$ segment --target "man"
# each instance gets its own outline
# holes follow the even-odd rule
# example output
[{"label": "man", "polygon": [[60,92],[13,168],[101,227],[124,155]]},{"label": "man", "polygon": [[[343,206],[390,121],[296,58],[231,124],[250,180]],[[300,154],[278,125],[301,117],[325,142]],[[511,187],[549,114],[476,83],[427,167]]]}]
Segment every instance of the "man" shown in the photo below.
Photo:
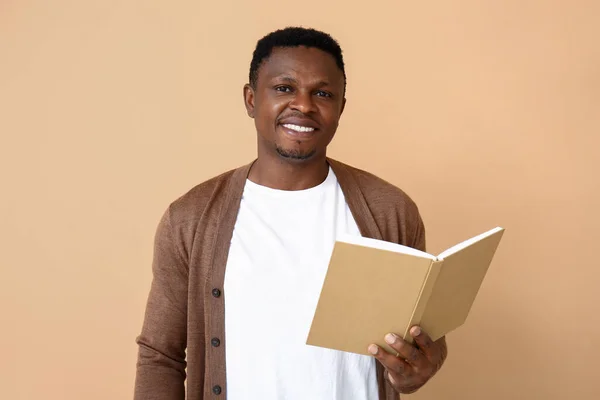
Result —
[{"label": "man", "polygon": [[140,344],[134,399],[180,400],[185,398],[184,381],[187,377],[187,399],[253,399],[352,400],[398,399],[399,393],[411,393],[421,387],[439,370],[446,357],[445,338],[433,342],[417,326],[411,331],[415,339],[414,347],[391,333],[385,337],[397,353],[392,355],[374,345],[368,347],[373,357],[308,346],[305,341],[328,264],[328,259],[337,235],[347,233],[362,235],[425,249],[425,230],[416,205],[404,192],[373,175],[327,157],[326,148],[335,135],[345,104],[346,78],[341,48],[329,35],[312,29],[288,28],[271,33],[258,42],[251,62],[249,80],[243,91],[247,114],[256,121],[258,157],[252,162],[202,183],[172,203],[163,215],[156,234],[152,282],[143,329],[136,343]]}]

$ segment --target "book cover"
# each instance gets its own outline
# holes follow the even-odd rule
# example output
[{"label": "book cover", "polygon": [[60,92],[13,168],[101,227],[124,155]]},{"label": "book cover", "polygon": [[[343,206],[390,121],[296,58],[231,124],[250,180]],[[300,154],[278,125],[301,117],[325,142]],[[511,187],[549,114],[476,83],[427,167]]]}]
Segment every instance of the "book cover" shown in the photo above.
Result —
[{"label": "book cover", "polygon": [[393,332],[410,341],[409,328],[418,324],[435,340],[464,324],[503,235],[505,228],[497,227],[453,246],[437,256],[398,244],[357,236],[346,236],[338,240],[333,249],[328,269],[306,343],[310,345],[367,355],[368,344],[375,343],[391,352],[390,348],[383,340],[386,333]]}]

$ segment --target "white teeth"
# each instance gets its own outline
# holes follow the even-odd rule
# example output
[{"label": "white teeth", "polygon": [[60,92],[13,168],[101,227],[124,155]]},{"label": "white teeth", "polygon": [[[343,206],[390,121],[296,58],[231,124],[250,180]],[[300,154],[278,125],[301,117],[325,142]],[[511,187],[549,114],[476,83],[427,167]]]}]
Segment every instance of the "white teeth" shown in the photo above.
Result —
[{"label": "white teeth", "polygon": [[292,124],[284,124],[283,126],[289,129],[299,132],[310,132],[314,131],[314,128],[310,127],[305,127]]}]

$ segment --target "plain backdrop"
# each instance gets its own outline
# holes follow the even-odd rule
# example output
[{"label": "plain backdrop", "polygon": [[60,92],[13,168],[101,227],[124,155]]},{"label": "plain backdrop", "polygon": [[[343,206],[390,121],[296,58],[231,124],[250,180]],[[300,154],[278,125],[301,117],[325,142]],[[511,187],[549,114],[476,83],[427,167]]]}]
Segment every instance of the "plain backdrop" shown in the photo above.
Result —
[{"label": "plain backdrop", "polygon": [[254,159],[255,130],[243,107],[242,93],[255,43],[264,33],[293,24],[326,30],[341,42],[348,69],[348,105],[328,155],[372,172],[404,189],[418,203],[427,226],[429,250],[434,253],[499,224],[508,229],[466,325],[448,336],[449,358],[443,370],[412,399],[504,400],[509,399],[600,399],[599,213],[600,193],[600,1],[368,1],[229,1],[3,0],[0,4],[0,385],[1,400],[132,399],[136,354],[135,338],[139,332],[151,277],[152,240],[159,217],[170,202],[201,181]]}]

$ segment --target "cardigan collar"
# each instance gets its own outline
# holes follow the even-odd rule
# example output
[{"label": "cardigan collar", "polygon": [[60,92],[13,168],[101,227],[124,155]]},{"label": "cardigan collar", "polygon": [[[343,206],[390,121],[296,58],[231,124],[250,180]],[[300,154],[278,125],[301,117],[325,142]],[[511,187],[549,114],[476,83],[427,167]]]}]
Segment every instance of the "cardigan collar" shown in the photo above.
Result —
[{"label": "cardigan collar", "polygon": [[[353,172],[355,169],[344,163],[328,157],[327,162],[331,167],[336,176],[349,207],[362,235],[366,237],[377,239],[383,239],[381,232],[377,225],[369,208],[356,176]],[[255,160],[234,170],[230,185],[227,191],[227,197],[223,210],[225,213],[223,214],[226,230],[233,230],[237,213],[244,189],[245,183],[249,175],[250,170],[256,159]]]}]

